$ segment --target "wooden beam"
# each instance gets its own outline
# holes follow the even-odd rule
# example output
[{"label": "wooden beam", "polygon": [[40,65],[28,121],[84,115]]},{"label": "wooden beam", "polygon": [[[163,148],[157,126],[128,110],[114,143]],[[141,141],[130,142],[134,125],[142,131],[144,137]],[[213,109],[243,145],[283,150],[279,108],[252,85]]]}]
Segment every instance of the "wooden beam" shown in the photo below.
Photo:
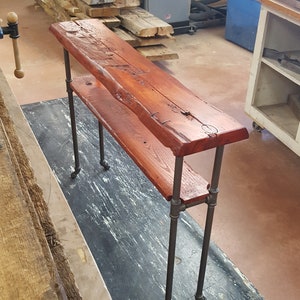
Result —
[{"label": "wooden beam", "polygon": [[135,113],[143,124],[167,147],[171,149],[175,156],[184,156],[247,138],[248,134],[247,130],[230,117],[202,101],[173,77],[153,64],[96,19],[91,19],[78,22],[70,22],[51,24],[50,30],[64,47],[79,62],[106,87],[115,98]]},{"label": "wooden beam", "polygon": [[153,46],[136,47],[136,50],[140,52],[141,54],[147,58],[152,61],[167,60],[177,59],[179,58],[177,53],[171,50],[164,45],[151,45]]},{"label": "wooden beam", "polygon": [[166,36],[158,36],[146,38],[139,37],[135,35],[129,31],[123,28],[119,27],[120,28],[115,28],[114,31],[117,35],[134,47],[143,46],[150,46],[163,44],[163,42],[171,39],[175,39],[174,37]]},{"label": "wooden beam", "polygon": [[[0,263],[1,267],[0,274],[0,281],[1,299],[42,299],[59,299],[54,289],[56,283],[53,275],[55,272],[54,263],[49,260],[51,256],[48,247],[47,242],[35,211],[34,211],[29,194],[22,188],[20,175],[13,150],[2,123],[0,121],[0,168],[1,172],[0,177],[0,203],[1,207],[0,212],[0,250],[1,248]],[[44,255],[48,252],[48,258]]]},{"label": "wooden beam", "polygon": [[73,0],[74,3],[79,7],[81,11],[90,17],[96,18],[94,17],[112,17],[116,16],[120,14],[120,8],[119,8],[112,4],[107,4],[95,6],[91,6],[87,4],[82,0]]},{"label": "wooden beam", "polygon": [[140,6],[140,0],[115,0],[114,3],[117,7],[121,8],[125,8],[136,7]]},{"label": "wooden beam", "polygon": [[83,0],[86,4],[91,5],[96,5],[109,3],[113,3],[115,1],[113,0]]},{"label": "wooden beam", "polygon": [[137,36],[142,37],[153,37],[157,35],[160,36],[169,36],[174,33],[173,27],[169,24],[163,21],[151,14],[145,10],[139,7],[131,9],[122,9],[120,16],[121,21],[121,25],[130,31]]}]

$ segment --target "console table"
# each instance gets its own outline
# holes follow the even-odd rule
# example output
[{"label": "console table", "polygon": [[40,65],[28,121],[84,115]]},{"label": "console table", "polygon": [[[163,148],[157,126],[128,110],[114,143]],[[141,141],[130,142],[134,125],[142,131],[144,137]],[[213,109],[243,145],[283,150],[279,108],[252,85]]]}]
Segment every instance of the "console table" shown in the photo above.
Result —
[{"label": "console table", "polygon": [[[178,217],[181,211],[198,204],[207,203],[208,207],[197,289],[195,299],[204,299],[203,288],[214,210],[217,203],[218,185],[224,146],[248,138],[248,133],[245,128],[229,116],[200,99],[174,78],[163,71],[118,37],[97,19],[89,19],[77,21],[52,24],[50,30],[64,47],[66,82],[70,110],[75,164],[75,169],[72,175],[73,179],[80,172],[80,168],[74,106],[73,91],[83,101],[98,120],[99,130],[100,164],[108,171],[109,165],[105,159],[103,133],[103,125],[129,155],[170,204],[170,229],[166,289],[166,299],[172,299],[172,290]],[[212,148],[216,149],[210,184],[183,161],[185,156]],[[84,66],[90,74],[73,80],[71,74],[69,53]]]}]

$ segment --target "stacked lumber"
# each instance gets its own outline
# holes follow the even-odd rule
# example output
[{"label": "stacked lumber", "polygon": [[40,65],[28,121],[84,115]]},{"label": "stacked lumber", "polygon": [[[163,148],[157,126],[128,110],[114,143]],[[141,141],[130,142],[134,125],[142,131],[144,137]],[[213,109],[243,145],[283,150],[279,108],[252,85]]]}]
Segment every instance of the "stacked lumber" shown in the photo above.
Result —
[{"label": "stacked lumber", "polygon": [[108,27],[113,30],[116,34],[138,50],[138,51],[151,60],[158,60],[177,59],[178,55],[163,44],[167,40],[171,38],[174,32],[172,26],[156,17],[140,7],[140,0],[36,0],[36,3],[42,7],[46,13],[52,17],[55,22],[69,21],[83,19],[94,18],[98,18]]}]

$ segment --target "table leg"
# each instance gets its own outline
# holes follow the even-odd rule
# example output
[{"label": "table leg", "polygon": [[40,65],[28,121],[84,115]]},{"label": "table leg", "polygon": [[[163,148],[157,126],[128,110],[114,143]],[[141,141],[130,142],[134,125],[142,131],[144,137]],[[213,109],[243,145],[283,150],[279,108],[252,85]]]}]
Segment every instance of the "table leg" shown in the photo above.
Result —
[{"label": "table leg", "polygon": [[166,291],[165,300],[171,300],[172,295],[173,279],[174,268],[175,258],[176,240],[177,234],[177,226],[178,220],[182,206],[180,198],[180,194],[181,182],[183,162],[183,157],[176,157],[175,166],[175,170],[173,188],[173,196],[171,201],[170,216],[171,219],[170,224],[169,242],[168,257],[167,276],[166,287]]},{"label": "table leg", "polygon": [[71,173],[71,178],[75,178],[80,171],[79,154],[78,147],[78,143],[76,127],[75,113],[74,104],[73,92],[71,88],[70,83],[72,82],[70,66],[70,62],[68,50],[64,49],[64,60],[65,64],[66,82],[66,87],[68,95],[71,124],[72,133],[73,147],[75,164],[75,168],[74,172]]},{"label": "table leg", "polygon": [[104,143],[103,125],[99,122],[98,121],[99,138],[100,156],[100,165],[103,166],[104,170],[109,170],[110,166],[109,165],[105,160]]},{"label": "table leg", "polygon": [[208,255],[210,239],[213,221],[214,211],[216,204],[217,204],[218,186],[220,174],[222,161],[224,146],[216,147],[216,151],[211,184],[209,190],[210,194],[208,197],[207,202],[208,206],[204,234],[200,266],[199,272],[198,283],[197,289],[195,297],[196,300],[204,300],[206,299],[203,293],[204,280],[205,276]]}]

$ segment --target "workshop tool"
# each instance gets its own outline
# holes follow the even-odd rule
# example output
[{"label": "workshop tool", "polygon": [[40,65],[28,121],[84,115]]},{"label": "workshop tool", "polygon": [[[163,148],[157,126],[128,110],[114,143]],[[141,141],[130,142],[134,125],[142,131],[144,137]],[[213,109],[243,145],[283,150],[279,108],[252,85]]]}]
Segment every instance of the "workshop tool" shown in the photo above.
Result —
[{"label": "workshop tool", "polygon": [[0,27],[0,39],[3,39],[4,35],[9,34],[9,37],[12,38],[14,54],[15,62],[16,70],[15,68],[14,75],[18,78],[22,78],[24,77],[24,73],[21,67],[19,52],[17,41],[19,37],[18,24],[18,18],[17,14],[13,12],[9,12],[7,16],[7,25],[9,26],[4,27]]}]

